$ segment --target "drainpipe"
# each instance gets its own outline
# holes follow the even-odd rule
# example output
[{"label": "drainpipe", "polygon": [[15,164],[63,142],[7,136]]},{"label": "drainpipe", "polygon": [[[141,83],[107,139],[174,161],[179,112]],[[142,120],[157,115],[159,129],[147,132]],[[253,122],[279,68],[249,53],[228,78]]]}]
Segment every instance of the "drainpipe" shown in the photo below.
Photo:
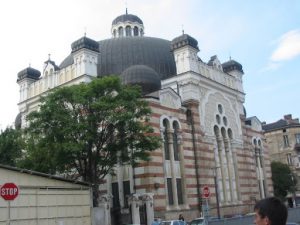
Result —
[{"label": "drainpipe", "polygon": [[195,134],[195,130],[193,116],[191,109],[188,109],[186,112],[187,119],[188,123],[189,124],[191,125],[192,137],[193,148],[194,156],[195,165],[196,173],[197,190],[198,200],[198,208],[201,214],[202,210],[201,198],[200,187],[198,170],[197,159],[196,143]]}]

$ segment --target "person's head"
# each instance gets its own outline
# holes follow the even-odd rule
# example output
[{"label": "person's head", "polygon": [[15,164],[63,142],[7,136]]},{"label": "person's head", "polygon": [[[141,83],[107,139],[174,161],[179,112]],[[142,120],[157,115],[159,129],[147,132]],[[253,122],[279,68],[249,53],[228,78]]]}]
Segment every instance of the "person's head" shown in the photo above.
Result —
[{"label": "person's head", "polygon": [[255,217],[254,222],[257,225],[285,225],[287,220],[287,214],[288,216],[287,208],[281,201],[281,200],[275,197],[270,197],[261,200],[257,202],[254,208],[255,213]]}]

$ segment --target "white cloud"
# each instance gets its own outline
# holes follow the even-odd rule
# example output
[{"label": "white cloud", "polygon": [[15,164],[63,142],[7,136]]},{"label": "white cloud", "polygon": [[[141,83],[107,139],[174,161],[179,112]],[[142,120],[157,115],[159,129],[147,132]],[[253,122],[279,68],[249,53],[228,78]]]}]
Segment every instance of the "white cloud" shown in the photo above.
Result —
[{"label": "white cloud", "polygon": [[300,30],[292,30],[282,35],[278,41],[279,45],[278,43],[277,49],[272,53],[271,57],[271,61],[276,62],[293,59],[295,57],[299,55],[300,55]]},{"label": "white cloud", "polygon": [[258,71],[260,73],[265,73],[265,72],[277,70],[282,64],[278,62],[269,62],[268,65]]}]

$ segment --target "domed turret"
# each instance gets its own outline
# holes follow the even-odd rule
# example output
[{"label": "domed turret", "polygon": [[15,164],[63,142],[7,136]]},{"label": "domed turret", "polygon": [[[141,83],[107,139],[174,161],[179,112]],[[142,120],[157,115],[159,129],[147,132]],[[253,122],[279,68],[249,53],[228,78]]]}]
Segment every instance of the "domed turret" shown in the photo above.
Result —
[{"label": "domed turret", "polygon": [[197,72],[198,66],[198,58],[197,53],[199,52],[198,43],[196,39],[187,34],[182,34],[182,35],[173,39],[171,43],[171,49],[176,59],[176,64],[177,74],[179,74],[184,73],[189,71],[193,71]]},{"label": "domed turret", "polygon": [[84,36],[71,44],[72,52],[72,53],[77,51],[83,48],[84,48],[97,52],[99,52],[99,44],[98,42]]},{"label": "domed turret", "polygon": [[22,79],[28,78],[36,80],[38,80],[41,75],[41,72],[40,71],[30,67],[27,67],[27,68],[19,72],[17,76],[18,76],[17,81],[24,80]]},{"label": "domed turret", "polygon": [[135,65],[128,68],[122,73],[120,77],[123,84],[136,85],[137,85],[141,86],[143,95],[159,90],[160,90],[161,86],[161,84],[159,76],[153,69],[147,66],[143,65]]},{"label": "domed turret", "polygon": [[198,43],[196,39],[187,34],[182,34],[182,35],[173,39],[171,43],[171,49],[174,50],[185,46],[188,45],[198,50],[199,50],[198,45]]},{"label": "domed turret", "polygon": [[123,23],[127,22],[136,23],[143,24],[142,20],[137,16],[132,14],[127,14],[127,11],[126,14],[121,15],[116,18],[113,20],[112,25],[115,25],[119,23]]},{"label": "domed turret", "polygon": [[228,73],[229,72],[236,70],[242,73],[243,73],[242,65],[236,61],[235,60],[231,60],[230,58],[230,60],[222,64],[223,70],[223,71]]},{"label": "domed turret", "polygon": [[144,30],[143,21],[137,16],[132,14],[128,14],[126,8],[126,14],[121,15],[114,19],[112,23],[111,34],[112,32],[112,37],[116,38],[119,37],[139,36],[143,36],[144,34]]}]

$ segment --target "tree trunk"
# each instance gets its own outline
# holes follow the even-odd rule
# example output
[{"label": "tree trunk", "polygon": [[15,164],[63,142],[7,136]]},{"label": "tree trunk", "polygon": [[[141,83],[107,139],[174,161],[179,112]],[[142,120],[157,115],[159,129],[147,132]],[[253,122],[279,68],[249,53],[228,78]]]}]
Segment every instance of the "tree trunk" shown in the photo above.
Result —
[{"label": "tree trunk", "polygon": [[99,203],[98,205],[99,193],[99,185],[97,184],[93,184],[92,186],[93,202],[93,207],[98,207]]}]

